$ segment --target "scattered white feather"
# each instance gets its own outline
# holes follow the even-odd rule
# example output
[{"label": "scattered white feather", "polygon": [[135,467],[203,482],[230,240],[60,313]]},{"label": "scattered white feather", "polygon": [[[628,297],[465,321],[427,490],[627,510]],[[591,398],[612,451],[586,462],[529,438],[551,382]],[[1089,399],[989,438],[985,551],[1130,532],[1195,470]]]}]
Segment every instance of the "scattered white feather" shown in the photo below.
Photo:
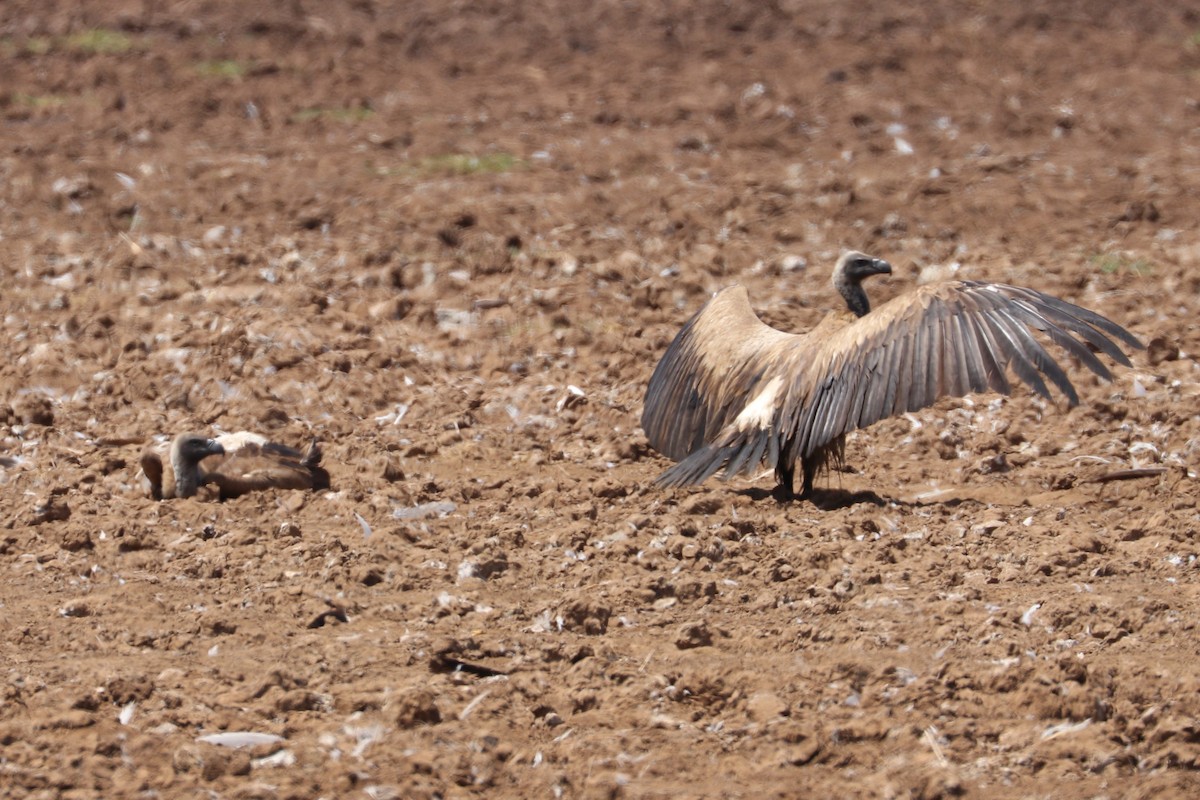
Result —
[{"label": "scattered white feather", "polygon": [[469,702],[459,713],[458,717],[460,721],[465,720],[486,697],[490,694],[490,690],[485,690]]},{"label": "scattered white feather", "polygon": [[1049,740],[1061,736],[1079,732],[1089,727],[1092,722],[1091,717],[1078,722],[1074,722],[1066,721],[1050,726],[1043,731],[1041,735],[1041,740]]},{"label": "scattered white feather", "polygon": [[435,516],[443,517],[456,510],[456,504],[450,501],[433,501],[414,506],[395,509],[393,513],[393,518],[406,520],[419,519]]},{"label": "scattered white feather", "polygon": [[293,752],[287,749],[280,749],[274,753],[260,758],[253,759],[251,763],[254,768],[279,767],[288,767],[293,766],[296,762],[296,758]]},{"label": "scattered white feather", "polygon": [[197,738],[199,742],[237,749],[247,747],[280,743],[286,740],[282,737],[274,734],[246,731],[239,731],[235,732],[226,732],[204,735]]},{"label": "scattered white feather", "polygon": [[374,417],[376,422],[381,425],[390,423],[394,425],[399,425],[411,407],[404,403],[398,403],[393,411],[383,415]]}]

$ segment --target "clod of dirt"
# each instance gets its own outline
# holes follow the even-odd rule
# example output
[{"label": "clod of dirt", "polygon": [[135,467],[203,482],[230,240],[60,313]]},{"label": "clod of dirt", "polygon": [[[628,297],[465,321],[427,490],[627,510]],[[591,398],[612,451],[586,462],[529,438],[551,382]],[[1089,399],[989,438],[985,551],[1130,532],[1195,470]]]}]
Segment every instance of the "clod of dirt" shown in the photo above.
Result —
[{"label": "clod of dirt", "polygon": [[41,396],[26,396],[16,401],[12,407],[13,414],[21,423],[48,426],[54,423],[54,413],[52,404],[48,398]]},{"label": "clod of dirt", "polygon": [[88,531],[84,529],[70,529],[63,532],[60,545],[64,551],[73,553],[85,550],[93,550],[94,544]]},{"label": "clod of dirt", "polygon": [[711,646],[713,642],[714,635],[708,624],[702,622],[688,622],[680,627],[674,643],[677,648],[683,650]]},{"label": "clod of dirt", "polygon": [[436,725],[442,721],[442,715],[436,703],[436,695],[427,688],[414,687],[402,692],[399,698],[393,705],[392,709],[394,722],[400,729],[409,729],[423,725]]},{"label": "clod of dirt", "polygon": [[93,612],[90,606],[85,601],[74,601],[62,607],[59,611],[60,616],[68,618],[79,618],[91,616]]},{"label": "clod of dirt", "polygon": [[348,623],[348,617],[345,611],[334,607],[319,614],[308,623],[306,627],[310,629],[320,628],[331,622]]},{"label": "clod of dirt", "polygon": [[590,635],[600,635],[607,631],[611,610],[607,605],[593,599],[581,598],[569,601],[560,607],[558,614],[563,620],[563,630],[570,630],[581,631]]},{"label": "clod of dirt", "polygon": [[687,516],[701,516],[715,514],[721,511],[725,506],[727,499],[716,494],[697,494],[686,499],[681,505],[681,509]]},{"label": "clod of dirt", "polygon": [[1175,361],[1179,359],[1180,353],[1178,346],[1164,337],[1155,337],[1149,343],[1147,347],[1146,357],[1148,362],[1151,366],[1158,366],[1164,362]]},{"label": "clod of dirt", "polygon": [[765,691],[755,693],[748,698],[746,707],[749,718],[755,722],[764,723],[787,715],[789,707],[787,703],[774,692]]},{"label": "clod of dirt", "polygon": [[52,493],[41,498],[36,501],[28,524],[39,525],[49,522],[62,521],[68,520],[71,516],[71,511],[66,498],[58,494]]}]

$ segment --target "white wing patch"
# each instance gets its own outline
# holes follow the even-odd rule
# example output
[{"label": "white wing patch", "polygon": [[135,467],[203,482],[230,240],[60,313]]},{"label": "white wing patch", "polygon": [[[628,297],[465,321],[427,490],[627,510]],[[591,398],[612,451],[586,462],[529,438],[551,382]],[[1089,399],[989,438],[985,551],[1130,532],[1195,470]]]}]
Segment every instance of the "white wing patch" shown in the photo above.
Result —
[{"label": "white wing patch", "polygon": [[776,410],[776,400],[783,385],[783,377],[776,376],[769,381],[765,388],[747,405],[734,421],[733,425],[737,431],[744,431],[748,429],[765,429],[771,426]]},{"label": "white wing patch", "polygon": [[261,446],[268,444],[268,439],[263,435],[247,431],[241,431],[239,432],[222,434],[216,438],[216,441],[222,445],[226,451],[232,452],[251,444]]}]

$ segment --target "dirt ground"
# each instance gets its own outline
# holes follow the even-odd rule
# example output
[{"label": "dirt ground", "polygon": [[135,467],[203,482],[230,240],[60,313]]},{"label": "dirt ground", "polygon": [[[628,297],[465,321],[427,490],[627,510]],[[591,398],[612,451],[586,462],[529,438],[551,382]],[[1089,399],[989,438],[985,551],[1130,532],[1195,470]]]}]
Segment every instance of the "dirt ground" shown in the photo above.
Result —
[{"label": "dirt ground", "polygon": [[[8,354],[0,365],[0,796],[37,798],[806,797],[1184,798],[1200,796],[1200,367],[1200,14],[1170,2],[772,2],[553,0],[478,2],[5,1],[0,7],[0,314]],[[672,336],[713,290],[740,281],[769,323],[802,331],[838,305],[827,278],[834,258],[848,246],[890,259],[897,273],[871,286],[876,301],[950,274],[1031,286],[1105,313],[1154,345],[1107,384],[1075,371],[1081,406],[1043,402],[1030,392],[953,400],[850,436],[847,471],[823,478],[816,503],[777,504],[768,477],[664,492],[651,483],[669,463],[650,450],[638,425],[645,382]],[[333,490],[153,502],[138,475],[138,451],[152,435],[256,429],[291,445],[321,439]],[[1095,483],[1114,470],[1162,466],[1160,476]]]}]

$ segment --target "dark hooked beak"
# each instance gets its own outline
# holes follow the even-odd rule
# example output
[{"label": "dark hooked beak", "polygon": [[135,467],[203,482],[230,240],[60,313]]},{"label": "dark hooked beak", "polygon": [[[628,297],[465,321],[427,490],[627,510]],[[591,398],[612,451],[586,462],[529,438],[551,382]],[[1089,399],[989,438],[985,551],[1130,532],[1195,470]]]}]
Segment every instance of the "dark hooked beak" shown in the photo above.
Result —
[{"label": "dark hooked beak", "polygon": [[207,439],[205,449],[208,455],[224,455],[225,451],[222,445],[214,439]]},{"label": "dark hooked beak", "polygon": [[872,260],[871,266],[868,271],[868,274],[876,275],[879,274],[892,274],[892,267],[890,263],[882,259],[876,258]]}]

